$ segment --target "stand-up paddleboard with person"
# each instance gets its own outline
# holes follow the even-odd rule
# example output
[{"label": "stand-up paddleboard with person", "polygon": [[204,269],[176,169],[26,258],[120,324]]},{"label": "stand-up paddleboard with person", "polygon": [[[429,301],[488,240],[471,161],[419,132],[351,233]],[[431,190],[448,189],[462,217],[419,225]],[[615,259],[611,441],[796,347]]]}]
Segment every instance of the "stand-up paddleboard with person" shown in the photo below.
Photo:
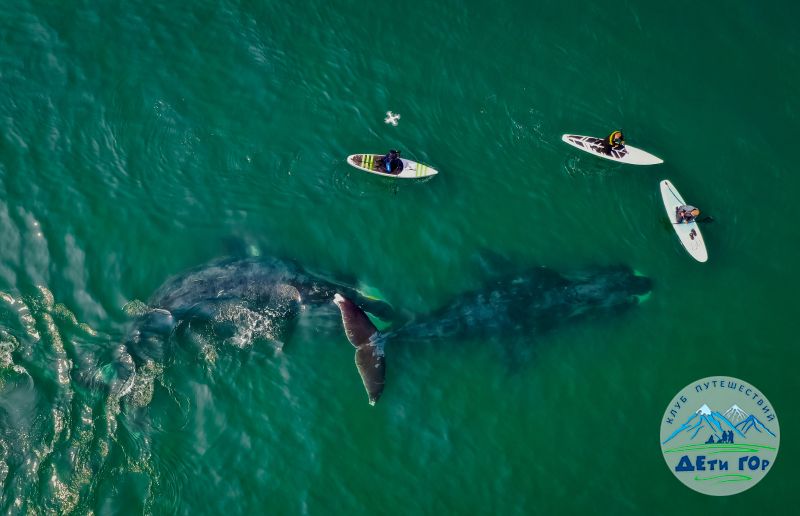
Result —
[{"label": "stand-up paddleboard with person", "polygon": [[351,166],[367,172],[387,177],[408,179],[428,177],[438,174],[438,171],[427,165],[409,160],[400,157],[400,152],[392,149],[386,155],[374,154],[356,154],[348,156],[347,161]]},{"label": "stand-up paddleboard with person", "polygon": [[625,144],[624,137],[621,131],[613,131],[610,135],[604,138],[567,134],[562,135],[562,140],[571,146],[609,160],[634,165],[653,165],[663,163],[663,160],[647,152]]},{"label": "stand-up paddleboard with person", "polygon": [[674,186],[669,180],[661,180],[660,188],[665,209],[672,226],[680,239],[681,243],[693,258],[700,262],[706,262],[708,258],[707,250],[702,236],[700,232],[697,217],[701,211],[695,207],[688,205]]}]

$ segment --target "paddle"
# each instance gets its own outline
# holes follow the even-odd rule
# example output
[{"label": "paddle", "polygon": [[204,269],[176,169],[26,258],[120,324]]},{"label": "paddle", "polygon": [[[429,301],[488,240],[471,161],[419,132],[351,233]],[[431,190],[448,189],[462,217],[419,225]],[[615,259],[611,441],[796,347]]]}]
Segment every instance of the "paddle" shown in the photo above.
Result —
[{"label": "paddle", "polygon": [[[700,223],[710,223],[714,221],[714,218],[710,216],[707,216],[702,219],[695,219],[695,221],[693,222]],[[675,225],[679,225],[684,223],[682,222],[676,222],[671,224]]]}]

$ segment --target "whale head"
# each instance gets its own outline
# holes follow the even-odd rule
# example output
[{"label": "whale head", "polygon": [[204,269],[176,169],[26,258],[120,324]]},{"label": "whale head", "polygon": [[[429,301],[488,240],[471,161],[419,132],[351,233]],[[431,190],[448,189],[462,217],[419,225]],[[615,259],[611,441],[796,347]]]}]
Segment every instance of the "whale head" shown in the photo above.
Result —
[{"label": "whale head", "polygon": [[573,303],[580,304],[597,309],[621,309],[637,304],[649,294],[652,289],[652,280],[648,277],[638,274],[628,266],[615,266],[580,272],[568,276],[572,283],[570,287],[571,299]]}]

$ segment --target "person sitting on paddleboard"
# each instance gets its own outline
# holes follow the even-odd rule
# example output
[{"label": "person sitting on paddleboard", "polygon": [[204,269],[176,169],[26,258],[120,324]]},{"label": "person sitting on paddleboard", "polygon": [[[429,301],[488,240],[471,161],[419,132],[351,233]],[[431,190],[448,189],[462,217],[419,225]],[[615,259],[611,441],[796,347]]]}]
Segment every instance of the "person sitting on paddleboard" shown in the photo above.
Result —
[{"label": "person sitting on paddleboard", "polygon": [[625,143],[623,133],[620,131],[614,131],[607,137],[603,141],[601,146],[601,150],[604,154],[611,155],[613,150],[614,151],[620,152],[624,150],[624,145]]},{"label": "person sitting on paddleboard", "polygon": [[695,221],[696,217],[700,214],[700,210],[694,206],[688,205],[683,205],[676,208],[676,215],[677,223],[690,223]]},{"label": "person sitting on paddleboard", "polygon": [[401,173],[403,166],[402,162],[399,157],[400,151],[392,149],[380,160],[380,167],[381,171],[387,173],[394,174]]}]

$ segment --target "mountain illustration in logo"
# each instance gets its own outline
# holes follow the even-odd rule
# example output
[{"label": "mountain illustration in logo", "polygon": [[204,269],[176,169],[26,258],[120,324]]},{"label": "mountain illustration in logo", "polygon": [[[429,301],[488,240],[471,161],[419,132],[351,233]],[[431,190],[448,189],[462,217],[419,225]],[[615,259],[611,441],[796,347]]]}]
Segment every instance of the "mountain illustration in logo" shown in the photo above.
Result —
[{"label": "mountain illustration in logo", "polygon": [[761,433],[764,431],[773,437],[776,437],[774,433],[767,428],[764,424],[753,415],[751,413],[747,418],[736,424],[737,429],[739,429],[742,433],[747,434],[751,429],[755,429],[757,432]]},{"label": "mountain illustration in logo", "polygon": [[[661,444],[665,444],[677,436],[682,435],[688,436],[688,440],[694,440],[702,430],[702,438],[707,444],[716,443],[733,443],[736,434],[741,438],[745,437],[743,430],[755,427],[761,433],[761,429],[756,424],[757,419],[751,415],[741,421],[742,428],[739,428],[724,415],[720,412],[711,410],[705,403],[695,412]],[[737,418],[742,417],[747,414],[737,406],[733,405],[725,412]],[[744,425],[745,421],[750,421],[751,417],[754,421],[748,425]],[[764,425],[758,422],[765,430],[769,431]]]},{"label": "mountain illustration in logo", "polygon": [[743,410],[736,404],[734,404],[726,411],[723,414],[727,419],[736,425],[740,422],[747,418],[749,414]]}]

